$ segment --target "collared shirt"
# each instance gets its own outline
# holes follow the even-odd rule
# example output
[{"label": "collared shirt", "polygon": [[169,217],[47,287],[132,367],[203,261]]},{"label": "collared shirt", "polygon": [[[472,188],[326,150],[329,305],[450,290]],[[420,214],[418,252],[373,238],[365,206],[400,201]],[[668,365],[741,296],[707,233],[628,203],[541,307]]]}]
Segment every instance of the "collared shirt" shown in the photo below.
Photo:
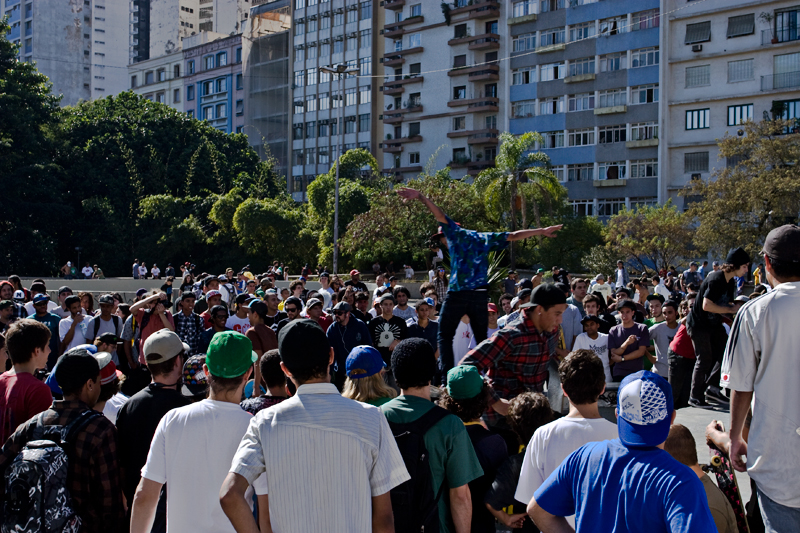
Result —
[{"label": "collared shirt", "polygon": [[20,319],[28,317],[28,313],[24,305],[14,302],[13,311],[13,315],[12,315],[14,319]]},{"label": "collared shirt", "polygon": [[[81,518],[83,523],[81,531],[103,533],[120,531],[124,518],[123,504],[119,466],[117,460],[117,436],[115,426],[103,415],[90,420],[77,434],[69,463],[68,489],[76,512]],[[0,452],[0,473],[4,473],[6,469],[28,442],[35,439],[34,433],[38,417],[34,417],[17,430],[5,444]],[[65,426],[89,408],[85,403],[76,401],[54,401],[52,407],[45,412],[43,424]]]},{"label": "collared shirt", "polygon": [[485,287],[488,283],[488,251],[504,250],[509,245],[507,232],[479,232],[459,227],[452,219],[446,217],[447,223],[441,226],[448,243],[451,265],[451,274],[449,286],[449,290],[454,291],[473,290]]},{"label": "collared shirt", "polygon": [[[517,323],[500,330],[467,354],[462,363],[475,366],[488,377],[492,386],[494,399],[511,399],[527,391],[542,392],[548,377],[547,363],[555,354],[558,336],[557,332],[544,333],[537,330],[531,320],[526,317]],[[497,416],[496,412],[490,409],[487,413],[487,417],[492,418]]]},{"label": "collared shirt", "polygon": [[[384,494],[410,478],[385,417],[378,408],[342,397],[334,385],[327,383],[301,384],[295,396],[258,413],[253,419],[233,459],[230,471],[246,478],[251,484],[265,471],[269,501],[270,522],[274,531],[302,531],[307,533],[337,531],[372,532],[371,498]],[[299,493],[305,494],[303,498],[296,498]]]},{"label": "collared shirt", "polygon": [[204,330],[203,324],[203,320],[197,313],[192,313],[188,316],[181,311],[173,316],[175,327],[175,332],[180,338],[184,342],[190,346],[190,356],[201,353],[201,346],[200,337]]}]

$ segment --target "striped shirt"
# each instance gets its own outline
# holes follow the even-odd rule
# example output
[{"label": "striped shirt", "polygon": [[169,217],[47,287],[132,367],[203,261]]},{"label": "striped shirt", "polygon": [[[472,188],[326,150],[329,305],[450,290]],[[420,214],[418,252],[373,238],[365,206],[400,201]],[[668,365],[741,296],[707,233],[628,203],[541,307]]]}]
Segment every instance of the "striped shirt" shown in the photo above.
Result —
[{"label": "striped shirt", "polygon": [[410,478],[385,417],[378,408],[342,397],[330,382],[300,385],[295,396],[258,413],[253,419],[233,459],[230,471],[244,477],[252,484],[262,472],[266,472],[270,519],[273,532],[301,531],[305,533],[339,531],[369,533],[372,529],[371,498],[384,494]]}]

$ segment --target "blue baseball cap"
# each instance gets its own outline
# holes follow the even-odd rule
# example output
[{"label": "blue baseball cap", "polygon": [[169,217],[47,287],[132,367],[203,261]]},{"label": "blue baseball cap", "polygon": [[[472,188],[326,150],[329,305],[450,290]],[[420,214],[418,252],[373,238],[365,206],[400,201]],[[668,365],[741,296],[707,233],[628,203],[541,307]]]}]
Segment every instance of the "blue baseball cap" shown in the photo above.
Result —
[{"label": "blue baseball cap", "polygon": [[40,294],[42,293],[38,294],[33,297],[33,301],[34,305],[40,303],[45,302],[49,302],[50,298],[47,294]]},{"label": "blue baseball cap", "polygon": [[368,345],[361,345],[352,349],[346,360],[346,374],[351,379],[358,379],[372,376],[379,373],[386,365],[379,351],[373,347]]},{"label": "blue baseball cap", "polygon": [[673,399],[671,387],[663,377],[649,371],[643,370],[627,376],[620,384],[618,395],[617,417],[619,437],[621,442],[627,446],[636,447],[654,447],[664,442],[667,438],[671,424],[673,409]]}]

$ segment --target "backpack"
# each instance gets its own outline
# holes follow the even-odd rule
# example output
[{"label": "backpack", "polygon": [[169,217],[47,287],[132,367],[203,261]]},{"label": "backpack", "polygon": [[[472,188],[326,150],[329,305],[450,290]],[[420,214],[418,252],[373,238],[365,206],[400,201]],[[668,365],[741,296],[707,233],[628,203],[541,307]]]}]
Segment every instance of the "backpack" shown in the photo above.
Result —
[{"label": "backpack", "polygon": [[424,442],[424,436],[430,428],[450,413],[441,407],[434,406],[431,410],[413,422],[401,424],[389,421],[389,425],[411,479],[394,488],[390,492],[394,517],[395,531],[413,533],[419,532],[438,533],[439,529],[438,502],[444,490],[445,482],[443,481],[441,487],[435,488],[433,484],[429,455]]},{"label": "backpack", "polygon": [[[99,331],[100,325],[100,321],[99,315],[94,321],[93,319],[94,325],[94,330],[92,338],[92,343],[96,339]],[[115,334],[116,336],[116,332],[119,331],[119,317],[116,315],[112,315],[112,321],[114,326]]]},{"label": "backpack", "polygon": [[3,518],[0,527],[2,533],[20,532],[77,533],[81,527],[81,521],[71,504],[67,483],[70,447],[79,431],[95,418],[104,415],[92,410],[86,410],[65,426],[56,425],[48,426],[43,425],[44,412],[39,415],[32,434],[34,440],[29,441],[7,469],[5,476],[5,498]]}]

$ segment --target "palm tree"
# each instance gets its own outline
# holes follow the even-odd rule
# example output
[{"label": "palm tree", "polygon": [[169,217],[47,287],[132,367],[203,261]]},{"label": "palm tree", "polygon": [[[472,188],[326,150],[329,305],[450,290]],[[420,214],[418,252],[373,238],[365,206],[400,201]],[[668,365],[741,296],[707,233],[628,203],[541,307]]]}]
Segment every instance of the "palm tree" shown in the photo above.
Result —
[{"label": "palm tree", "polygon": [[[530,151],[534,144],[543,142],[543,137],[537,132],[528,132],[520,136],[505,132],[500,135],[500,146],[498,155],[495,160],[495,166],[481,172],[478,179],[498,186],[502,194],[510,197],[510,231],[516,231],[518,203],[522,218],[522,228],[528,228],[527,211],[527,196],[532,196],[536,190],[545,198],[548,214],[553,213],[553,198],[557,196],[557,190],[560,186],[556,177],[550,170],[550,161],[548,156],[541,152]],[[539,206],[535,198],[531,199],[536,226],[541,228],[541,215]],[[511,268],[515,268],[514,244],[512,241],[509,254]]]}]

